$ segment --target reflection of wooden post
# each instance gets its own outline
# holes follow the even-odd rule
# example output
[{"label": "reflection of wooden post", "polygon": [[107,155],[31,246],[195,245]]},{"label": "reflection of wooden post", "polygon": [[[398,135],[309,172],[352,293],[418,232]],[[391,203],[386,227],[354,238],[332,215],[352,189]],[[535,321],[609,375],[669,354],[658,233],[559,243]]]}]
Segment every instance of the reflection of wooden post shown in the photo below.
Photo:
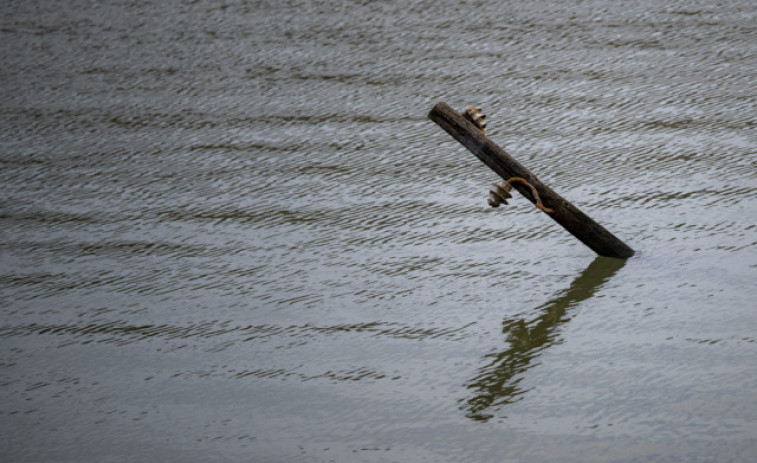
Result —
[{"label": "reflection of wooden post", "polygon": [[489,362],[465,387],[474,391],[474,396],[465,402],[466,416],[477,421],[489,421],[496,409],[516,402],[525,391],[519,386],[520,376],[533,367],[532,361],[547,348],[559,342],[558,331],[561,324],[570,319],[565,317],[567,310],[592,297],[600,287],[625,265],[625,260],[596,257],[592,263],[572,282],[569,288],[553,299],[535,310],[535,316],[531,319],[522,318],[504,319],[503,324],[503,331],[510,346],[505,351],[486,354],[485,359]]},{"label": "reflection of wooden post", "polygon": [[[545,207],[553,209],[548,215],[587,246],[601,256],[621,258],[629,258],[635,253],[632,249],[573,205],[544,184],[533,174],[487,137],[471,122],[455,111],[444,102],[439,102],[430,112],[428,117],[440,126],[468,149],[490,168],[505,180],[515,177],[522,177],[535,188]],[[516,183],[512,186],[533,203],[537,202],[527,185]]]}]

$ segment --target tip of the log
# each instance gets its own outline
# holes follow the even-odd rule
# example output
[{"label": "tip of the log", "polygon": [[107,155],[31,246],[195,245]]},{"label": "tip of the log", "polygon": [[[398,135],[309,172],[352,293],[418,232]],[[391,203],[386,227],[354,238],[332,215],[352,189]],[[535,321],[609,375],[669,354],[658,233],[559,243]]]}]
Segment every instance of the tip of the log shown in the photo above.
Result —
[{"label": "tip of the log", "polygon": [[444,101],[440,101],[432,107],[428,114],[428,117],[431,118],[434,113],[444,112],[445,111],[455,111]]}]

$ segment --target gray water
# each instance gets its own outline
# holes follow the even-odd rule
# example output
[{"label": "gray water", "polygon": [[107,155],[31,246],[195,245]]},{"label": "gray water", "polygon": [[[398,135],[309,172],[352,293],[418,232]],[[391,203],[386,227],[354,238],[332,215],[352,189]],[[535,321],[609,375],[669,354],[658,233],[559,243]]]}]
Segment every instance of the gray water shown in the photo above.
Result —
[{"label": "gray water", "polygon": [[[354,462],[753,462],[757,454],[757,8],[748,1],[337,1],[24,1],[4,1],[0,7],[0,298],[2,310],[0,376],[0,457],[7,462],[157,461]],[[519,195],[505,208],[489,209],[485,197],[496,175],[425,116],[442,99],[455,108],[480,104],[489,117],[488,135],[551,187],[638,251],[629,261],[600,258]]]}]

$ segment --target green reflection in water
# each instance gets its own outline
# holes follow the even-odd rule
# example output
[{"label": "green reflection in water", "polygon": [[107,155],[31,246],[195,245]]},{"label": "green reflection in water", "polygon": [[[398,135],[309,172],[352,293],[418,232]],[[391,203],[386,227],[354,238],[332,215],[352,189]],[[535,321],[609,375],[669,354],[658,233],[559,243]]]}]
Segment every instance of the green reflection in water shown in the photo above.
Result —
[{"label": "green reflection in water", "polygon": [[492,418],[495,410],[519,400],[521,395],[525,393],[519,386],[522,376],[531,366],[532,360],[539,355],[542,350],[558,342],[558,327],[570,319],[566,315],[567,310],[588,299],[625,264],[626,260],[602,257],[597,257],[572,283],[569,288],[542,306],[535,309],[535,317],[529,320],[522,318],[509,318],[504,320],[502,330],[506,337],[509,347],[505,350],[486,355],[487,365],[481,368],[478,374],[465,385],[473,392],[473,397],[466,400],[461,408],[465,411],[468,418],[479,421],[487,421]]}]

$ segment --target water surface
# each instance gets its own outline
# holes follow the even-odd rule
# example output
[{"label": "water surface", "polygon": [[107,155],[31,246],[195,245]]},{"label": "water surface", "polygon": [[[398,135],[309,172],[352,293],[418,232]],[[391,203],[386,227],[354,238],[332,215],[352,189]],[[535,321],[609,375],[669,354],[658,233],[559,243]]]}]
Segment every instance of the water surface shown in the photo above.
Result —
[{"label": "water surface", "polygon": [[[0,9],[0,307],[1,454],[6,461],[569,462],[748,462],[757,454],[757,144],[756,113],[757,13],[750,2],[485,1],[383,2],[46,1],[5,2]],[[627,262],[598,257],[520,196],[498,210],[486,206],[487,190],[497,177],[425,116],[440,99],[456,107],[482,105],[490,120],[487,134],[545,182],[639,252]]]}]

